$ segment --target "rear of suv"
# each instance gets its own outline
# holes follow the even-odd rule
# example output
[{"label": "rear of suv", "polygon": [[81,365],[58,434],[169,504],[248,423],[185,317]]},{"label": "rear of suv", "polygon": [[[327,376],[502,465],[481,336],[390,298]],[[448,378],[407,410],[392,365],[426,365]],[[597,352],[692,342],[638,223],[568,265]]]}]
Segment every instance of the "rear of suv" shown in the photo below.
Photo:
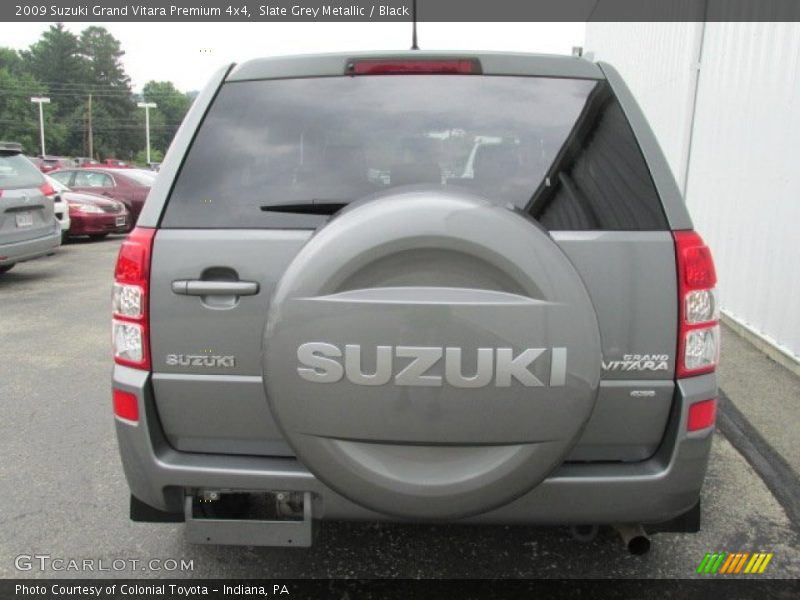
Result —
[{"label": "rear of suv", "polygon": [[113,300],[113,399],[120,453],[131,492],[131,518],[141,521],[185,521],[191,542],[308,546],[314,519],[392,520],[599,525],[692,531],[699,527],[699,498],[710,449],[716,407],[718,346],[716,278],[709,250],[696,232],[655,137],[615,69],[576,58],[533,55],[410,53],[330,55],[257,60],[220,70],[196,100],[173,143],[136,227],[119,251]]},{"label": "rear of suv", "polygon": [[17,263],[52,254],[61,242],[61,224],[55,217],[53,196],[55,192],[50,184],[46,182],[43,175],[30,160],[23,155],[21,145],[13,142],[0,142],[0,274],[7,272]]}]

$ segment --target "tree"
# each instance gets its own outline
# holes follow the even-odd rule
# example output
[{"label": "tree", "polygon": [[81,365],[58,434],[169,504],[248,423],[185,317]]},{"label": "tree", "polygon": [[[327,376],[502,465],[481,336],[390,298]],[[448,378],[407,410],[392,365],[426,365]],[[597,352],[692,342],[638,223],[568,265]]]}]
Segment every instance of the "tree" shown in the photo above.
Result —
[{"label": "tree", "polygon": [[121,63],[121,59],[124,53],[118,40],[111,35],[104,27],[90,26],[81,32],[79,43],[79,50],[87,66],[88,77],[93,95],[93,123],[97,123],[96,130],[95,150],[105,155],[113,155],[126,158],[130,157],[136,149],[136,137],[132,127],[128,125],[136,110],[130,86],[130,80]]},{"label": "tree", "polygon": [[149,81],[144,86],[142,95],[145,101],[157,103],[157,109],[151,111],[150,115],[151,123],[151,146],[165,153],[192,102],[187,96],[175,88],[172,82],[162,81]]},{"label": "tree", "polygon": [[118,40],[103,27],[97,26],[90,26],[81,32],[79,43],[79,49],[80,53],[88,63],[89,78],[94,86],[104,86],[117,91],[130,92],[130,79],[125,72],[120,61],[124,53]]},{"label": "tree", "polygon": [[[146,150],[141,150],[135,154],[133,161],[137,164],[146,166],[147,162]],[[152,149],[151,151],[150,160],[154,163],[163,161],[163,153],[157,149]]]},{"label": "tree", "polygon": [[[28,89],[44,90],[43,86],[37,82],[29,75],[14,75],[5,67],[0,67],[0,112],[0,139],[21,143],[25,152],[29,154],[35,154],[39,152],[38,121],[38,114],[27,93]],[[23,94],[17,93],[16,90],[24,90]]]},{"label": "tree", "polygon": [[24,68],[23,61],[20,55],[13,49],[4,47],[0,47],[0,69],[4,69],[8,72],[14,75],[19,75],[23,73],[25,69]]},{"label": "tree", "polygon": [[77,105],[81,103],[83,93],[87,78],[86,64],[79,52],[79,40],[74,34],[64,28],[63,23],[57,23],[43,33],[41,39],[30,46],[29,50],[20,52],[27,72],[46,86],[53,96],[58,96],[58,109],[55,113],[57,118],[62,118],[73,113]]},{"label": "tree", "polygon": [[[38,108],[30,102],[30,96],[41,95],[51,97],[51,103],[44,106],[46,142],[48,153],[70,155],[87,155],[88,149],[89,95],[91,99],[92,140],[95,156],[129,159],[145,148],[144,111],[136,107],[137,97],[132,93],[130,80],[121,62],[124,55],[120,42],[103,27],[90,26],[76,36],[59,23],[51,26],[27,50],[19,52],[9,48],[0,48],[0,138],[22,142],[27,153],[37,153],[39,148]],[[177,90],[172,83],[151,81],[144,88],[142,98],[158,104],[158,108],[150,111],[151,149],[165,152],[193,99]]]},{"label": "tree", "polygon": [[[30,102],[30,96],[47,94],[47,88],[27,71],[23,60],[17,52],[8,48],[0,48],[0,139],[22,143],[25,153],[33,155],[40,153],[40,145],[38,107]],[[66,128],[54,117],[59,108],[57,102],[44,106],[46,124],[46,144],[48,149],[57,152],[63,147],[67,134]]]}]

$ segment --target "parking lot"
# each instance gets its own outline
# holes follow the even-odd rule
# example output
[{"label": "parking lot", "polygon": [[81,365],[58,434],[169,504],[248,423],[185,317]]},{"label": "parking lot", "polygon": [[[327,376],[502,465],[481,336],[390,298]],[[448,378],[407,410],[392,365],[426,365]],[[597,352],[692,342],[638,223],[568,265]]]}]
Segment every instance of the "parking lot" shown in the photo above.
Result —
[{"label": "parking lot", "polygon": [[[185,543],[181,525],[134,524],[128,520],[128,492],[118,457],[110,403],[110,332],[109,301],[113,267],[120,236],[97,242],[75,242],[62,247],[54,256],[19,265],[0,279],[0,406],[3,416],[0,423],[0,577],[82,576],[301,577],[649,577],[682,578],[695,576],[695,570],[706,552],[771,552],[775,555],[763,576],[789,578],[800,577],[800,523],[791,520],[776,481],[767,483],[738,449],[749,441],[717,432],[703,496],[703,531],[698,534],[657,534],[650,553],[640,558],[628,555],[611,529],[603,529],[596,540],[583,544],[572,539],[567,528],[406,525],[359,523],[321,523],[315,545],[309,549],[195,546]],[[127,565],[124,570],[94,573],[16,570],[15,557],[37,554],[67,559],[123,559]],[[788,437],[798,424],[773,413],[759,429],[771,441],[770,421],[776,428],[776,447],[781,450],[780,427]],[[191,572],[160,570],[141,565],[152,559],[191,560]],[[723,374],[723,389],[734,402],[745,392],[736,387],[753,385],[753,381]],[[780,373],[789,389],[780,397],[791,405],[799,391],[789,372]],[[738,339],[729,346],[739,352],[751,352]]]}]

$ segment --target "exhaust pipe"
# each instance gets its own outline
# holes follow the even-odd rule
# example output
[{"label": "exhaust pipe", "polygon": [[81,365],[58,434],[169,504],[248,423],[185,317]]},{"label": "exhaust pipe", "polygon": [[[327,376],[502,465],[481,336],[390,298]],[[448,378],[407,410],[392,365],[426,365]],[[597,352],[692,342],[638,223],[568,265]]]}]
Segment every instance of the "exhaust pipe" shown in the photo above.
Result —
[{"label": "exhaust pipe", "polygon": [[645,555],[650,549],[651,543],[649,538],[641,524],[615,524],[614,528],[620,535],[625,546],[632,555]]}]

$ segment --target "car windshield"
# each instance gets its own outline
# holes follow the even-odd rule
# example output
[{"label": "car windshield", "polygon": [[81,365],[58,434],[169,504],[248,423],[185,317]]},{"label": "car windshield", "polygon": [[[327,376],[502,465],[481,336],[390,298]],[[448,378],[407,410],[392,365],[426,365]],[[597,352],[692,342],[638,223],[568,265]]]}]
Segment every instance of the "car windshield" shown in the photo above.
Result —
[{"label": "car windshield", "polygon": [[17,153],[8,154],[6,153],[0,153],[0,189],[28,188],[40,186],[44,181],[42,173],[37,169],[35,165],[22,155]]}]

